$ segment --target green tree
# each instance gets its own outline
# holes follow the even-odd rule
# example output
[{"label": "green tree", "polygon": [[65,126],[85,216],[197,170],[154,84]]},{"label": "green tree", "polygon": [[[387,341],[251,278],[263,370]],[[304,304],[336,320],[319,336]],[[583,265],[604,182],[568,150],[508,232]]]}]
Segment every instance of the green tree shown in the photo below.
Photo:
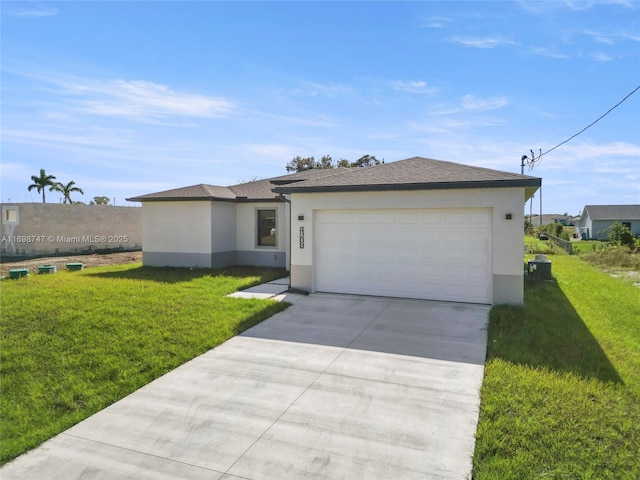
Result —
[{"label": "green tree", "polygon": [[50,191],[55,190],[56,183],[53,181],[57,178],[55,176],[46,174],[45,169],[40,169],[40,172],[39,176],[33,175],[30,177],[33,182],[28,188],[28,192],[35,188],[39,193],[42,193],[42,197],[43,203],[46,203],[45,191],[48,186]]},{"label": "green tree", "polygon": [[110,201],[109,197],[103,196],[95,196],[91,202],[90,201],[90,205],[109,205]]},{"label": "green tree", "polygon": [[627,246],[634,249],[635,244],[635,240],[631,231],[629,227],[618,222],[614,222],[609,229],[609,233],[608,237],[611,244],[616,245]]},{"label": "green tree", "polygon": [[286,166],[287,172],[300,172],[316,168],[316,162],[314,157],[305,157],[295,156]]},{"label": "green tree", "polygon": [[65,184],[59,182],[55,184],[53,190],[57,191],[63,194],[64,198],[62,203],[68,203],[70,204],[75,203],[71,199],[70,195],[74,192],[77,192],[84,195],[83,190],[75,185],[75,181],[71,181],[65,185]]},{"label": "green tree", "polygon": [[315,168],[322,169],[331,169],[336,167],[333,163],[332,157],[329,155],[324,155],[316,164]]},{"label": "green tree", "polygon": [[355,162],[350,162],[349,160],[342,158],[336,163],[335,163],[330,155],[324,155],[320,160],[316,160],[313,156],[307,157],[295,156],[286,166],[287,172],[299,172],[314,169],[331,169],[341,167],[349,168],[358,167],[368,167],[383,164],[384,160],[380,161],[373,155],[366,154]]},{"label": "green tree", "polygon": [[350,165],[352,167],[368,167],[383,164],[384,160],[381,161],[376,158],[375,155],[369,155],[367,154],[358,159],[358,160]]}]

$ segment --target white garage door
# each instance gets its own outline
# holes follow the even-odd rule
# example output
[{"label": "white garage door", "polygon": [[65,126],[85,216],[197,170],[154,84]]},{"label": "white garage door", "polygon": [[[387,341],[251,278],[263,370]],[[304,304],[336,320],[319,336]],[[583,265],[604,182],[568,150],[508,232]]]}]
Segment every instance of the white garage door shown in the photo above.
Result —
[{"label": "white garage door", "polygon": [[322,210],[315,213],[315,286],[317,291],[479,303],[491,303],[491,213],[489,209],[397,209],[389,210]]}]

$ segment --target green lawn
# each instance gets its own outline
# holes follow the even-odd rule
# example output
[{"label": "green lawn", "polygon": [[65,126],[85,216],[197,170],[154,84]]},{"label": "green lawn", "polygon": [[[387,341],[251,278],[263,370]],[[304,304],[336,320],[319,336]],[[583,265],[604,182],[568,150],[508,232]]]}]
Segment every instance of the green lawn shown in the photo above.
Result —
[{"label": "green lawn", "polygon": [[[548,254],[553,253],[557,250],[554,244],[550,241],[544,241],[532,236],[528,235],[524,237],[525,248],[527,253],[536,254],[540,253],[544,254]],[[562,250],[559,251],[563,252]]]},{"label": "green lawn", "polygon": [[524,307],[499,306],[491,310],[488,332],[488,353],[481,395],[481,407],[474,461],[474,479],[638,479],[640,473],[640,289],[600,272],[575,256],[558,255],[551,257],[554,282],[526,281]]},{"label": "green lawn", "polygon": [[604,242],[597,240],[581,240],[572,242],[572,246],[574,253],[578,254],[583,253],[591,252],[599,248],[603,248]]},{"label": "green lawn", "polygon": [[137,265],[89,269],[81,272],[62,271],[54,275],[38,275],[16,280],[6,280],[1,283],[0,358],[0,459],[4,463],[132,392],[154,379],[283,309],[286,305],[267,300],[226,299],[228,293],[283,276],[285,271],[277,269],[235,268],[222,271],[195,269],[145,268]]}]

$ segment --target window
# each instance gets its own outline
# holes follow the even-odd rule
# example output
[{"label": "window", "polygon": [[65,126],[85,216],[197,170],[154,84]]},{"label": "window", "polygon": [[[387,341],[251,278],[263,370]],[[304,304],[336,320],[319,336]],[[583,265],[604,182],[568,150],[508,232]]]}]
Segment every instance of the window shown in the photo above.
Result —
[{"label": "window", "polygon": [[16,222],[17,220],[17,214],[16,210],[7,210],[5,211],[6,215],[6,219],[5,217],[6,222]]},{"label": "window", "polygon": [[257,245],[259,246],[276,247],[276,210],[274,209],[257,210]]},{"label": "window", "polygon": [[3,207],[3,212],[2,223],[7,224],[18,223],[18,210],[16,209],[9,208]]},{"label": "window", "polygon": [[630,231],[631,229],[631,222],[622,222],[622,226],[628,228]]}]

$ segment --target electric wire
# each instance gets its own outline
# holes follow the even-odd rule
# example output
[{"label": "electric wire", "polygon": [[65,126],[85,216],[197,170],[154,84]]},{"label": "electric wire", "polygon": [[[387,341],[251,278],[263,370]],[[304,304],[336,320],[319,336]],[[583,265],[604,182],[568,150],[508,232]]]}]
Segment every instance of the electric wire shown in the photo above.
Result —
[{"label": "electric wire", "polygon": [[[600,121],[610,113],[616,108],[624,102],[632,95],[640,89],[640,84],[615,105],[602,115],[590,124],[585,127],[577,133],[565,140],[548,150],[543,153],[540,153],[536,158],[531,149],[531,158],[526,157],[527,165],[529,166],[529,170],[533,169],[534,164],[540,161],[542,157],[547,154],[572,140]],[[525,159],[523,157],[523,162]]]}]

